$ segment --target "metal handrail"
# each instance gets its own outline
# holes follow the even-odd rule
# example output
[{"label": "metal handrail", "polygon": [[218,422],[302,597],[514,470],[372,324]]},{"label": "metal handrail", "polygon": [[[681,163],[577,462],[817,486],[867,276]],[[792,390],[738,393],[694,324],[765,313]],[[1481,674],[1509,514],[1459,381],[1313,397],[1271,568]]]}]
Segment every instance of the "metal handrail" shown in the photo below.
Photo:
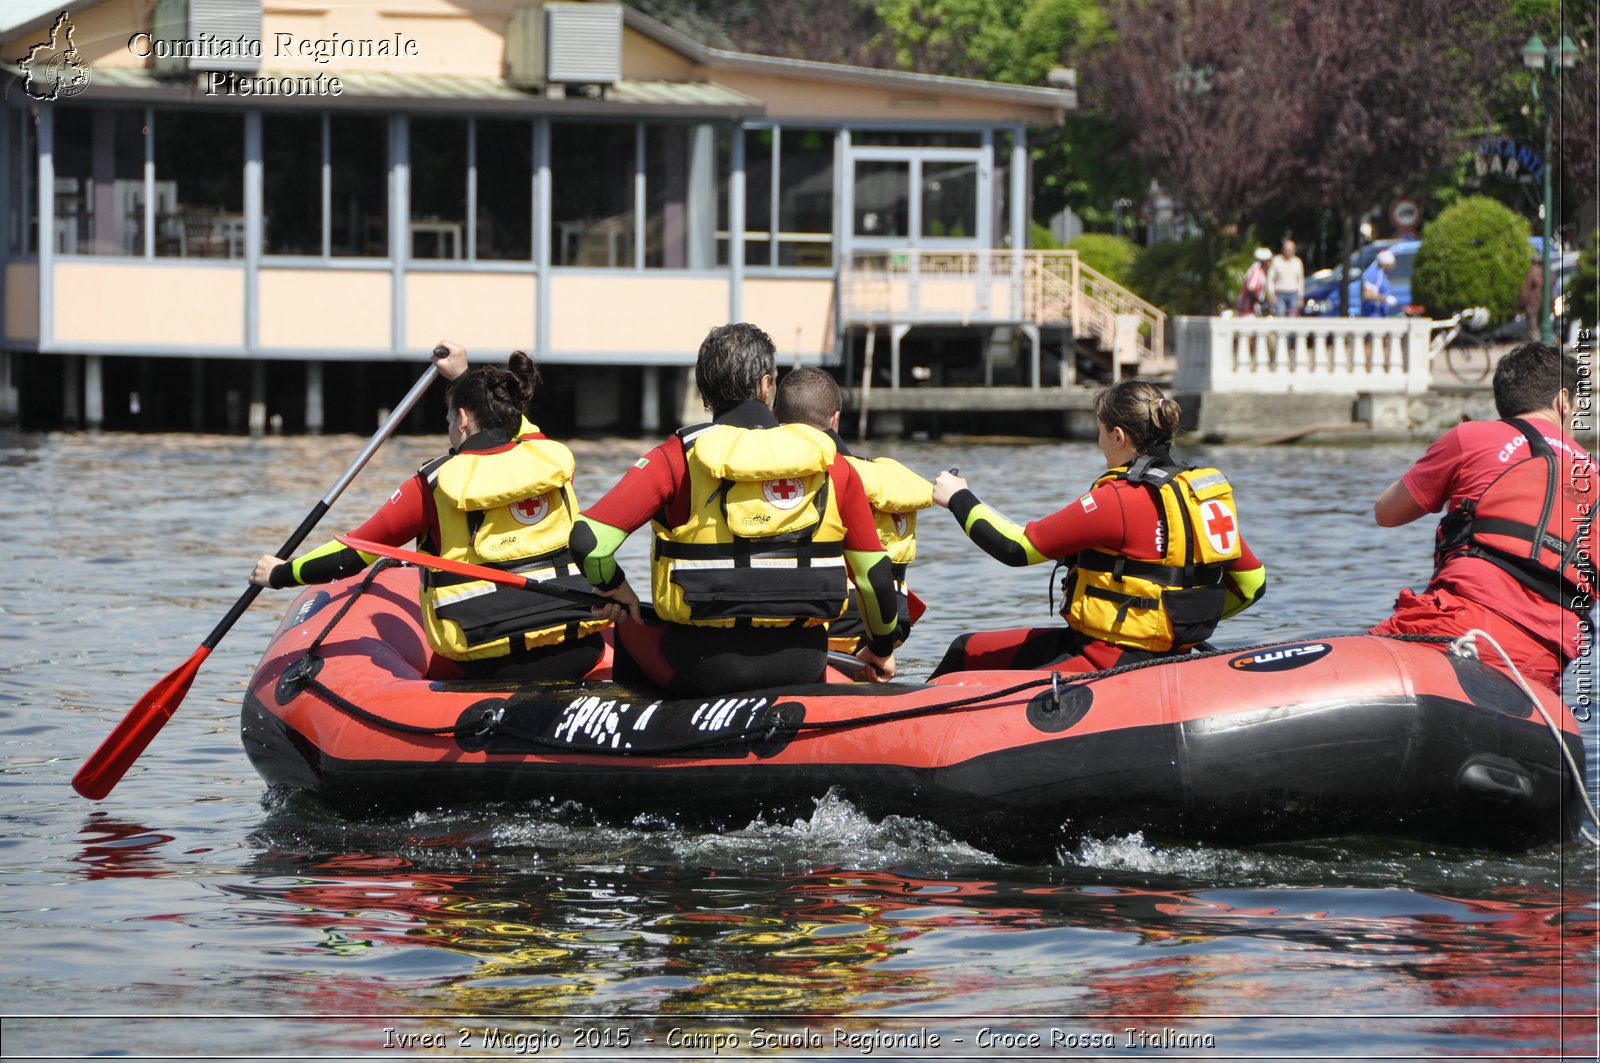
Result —
[{"label": "metal handrail", "polygon": [[[867,316],[884,322],[943,321],[966,324],[976,318],[1004,320],[1021,312],[1021,320],[1032,324],[1069,326],[1074,335],[1091,336],[1108,349],[1116,344],[1118,315],[1137,317],[1136,345],[1141,361],[1158,371],[1165,367],[1165,313],[1086,264],[1073,251],[906,248],[857,252],[840,271],[840,308],[845,321],[861,323]],[[942,281],[957,281],[969,291],[966,300],[925,305],[923,293]],[[993,297],[995,285],[1003,283],[1013,292],[1003,303]],[[1006,314],[991,313],[999,304],[1014,308]]]}]

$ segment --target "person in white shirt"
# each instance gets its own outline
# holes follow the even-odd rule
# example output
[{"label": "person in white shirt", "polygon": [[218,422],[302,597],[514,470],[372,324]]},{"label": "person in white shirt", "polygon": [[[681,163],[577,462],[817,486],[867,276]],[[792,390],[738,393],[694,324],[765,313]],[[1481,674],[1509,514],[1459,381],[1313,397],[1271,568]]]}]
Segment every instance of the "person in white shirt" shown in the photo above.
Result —
[{"label": "person in white shirt", "polygon": [[1304,266],[1296,251],[1296,245],[1292,239],[1285,239],[1278,254],[1273,256],[1267,271],[1267,297],[1277,316],[1299,316],[1304,283]]}]

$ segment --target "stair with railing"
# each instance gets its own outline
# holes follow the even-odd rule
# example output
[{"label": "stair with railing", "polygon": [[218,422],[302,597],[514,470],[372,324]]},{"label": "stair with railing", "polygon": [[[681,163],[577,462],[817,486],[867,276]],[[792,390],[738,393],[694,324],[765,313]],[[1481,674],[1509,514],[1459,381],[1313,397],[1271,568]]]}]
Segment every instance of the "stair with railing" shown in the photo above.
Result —
[{"label": "stair with railing", "polygon": [[905,249],[857,253],[840,271],[840,307],[843,322],[849,327],[908,325],[1028,325],[1069,329],[1074,341],[1087,341],[1107,354],[1113,378],[1130,368],[1145,376],[1170,374],[1172,365],[1165,352],[1165,313],[1081,261],[1075,251],[949,250]]}]

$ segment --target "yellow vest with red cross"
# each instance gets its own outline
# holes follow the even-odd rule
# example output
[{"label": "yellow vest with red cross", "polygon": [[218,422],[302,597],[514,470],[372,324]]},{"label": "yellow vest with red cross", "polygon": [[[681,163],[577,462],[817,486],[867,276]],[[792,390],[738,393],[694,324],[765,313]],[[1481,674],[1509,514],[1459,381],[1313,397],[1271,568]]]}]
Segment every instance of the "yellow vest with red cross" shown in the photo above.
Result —
[{"label": "yellow vest with red cross", "polygon": [[[440,541],[435,546],[440,557],[506,570],[535,580],[555,580],[580,590],[589,588],[568,553],[567,542],[579,507],[572,483],[574,460],[570,450],[555,440],[520,438],[507,450],[491,453],[459,453],[424,467],[421,473],[431,489],[439,523]],[[423,569],[421,598],[424,626],[431,644],[440,654],[460,661],[508,656],[515,640],[528,649],[578,638],[602,629],[609,621],[595,620],[589,608],[558,598],[447,573]]]},{"label": "yellow vest with red cross", "polygon": [[843,613],[848,587],[843,551],[844,528],[828,471],[838,451],[827,434],[800,423],[758,429],[719,424],[682,430],[689,476],[690,508],[686,522],[671,529],[657,522],[652,575],[653,602],[660,618],[673,623],[721,627],[823,626]]},{"label": "yellow vest with red cross", "polygon": [[1085,550],[1069,560],[1072,566],[1066,579],[1063,617],[1080,633],[1118,646],[1160,652],[1189,647],[1209,638],[1222,616],[1227,597],[1221,581],[1229,564],[1241,557],[1243,545],[1231,486],[1222,472],[1212,468],[1184,468],[1140,463],[1109,470],[1095,481],[1094,487],[1119,480],[1143,485],[1157,495],[1163,554],[1156,560],[1136,559],[1108,549]]}]

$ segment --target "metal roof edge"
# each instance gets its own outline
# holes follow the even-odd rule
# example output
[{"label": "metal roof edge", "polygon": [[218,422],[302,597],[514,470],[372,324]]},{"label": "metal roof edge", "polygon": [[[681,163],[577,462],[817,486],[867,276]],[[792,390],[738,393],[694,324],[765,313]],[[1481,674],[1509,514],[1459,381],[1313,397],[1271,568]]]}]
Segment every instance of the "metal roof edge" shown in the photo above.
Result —
[{"label": "metal roof edge", "polygon": [[706,45],[629,6],[623,5],[625,23],[646,36],[706,66],[720,66],[781,75],[884,85],[1022,103],[1064,111],[1077,109],[1076,91],[1040,86],[1028,86],[941,75],[935,75],[764,55],[717,48]]},{"label": "metal roof edge", "polygon": [[0,43],[8,43],[22,36],[51,26],[62,13],[73,14],[102,2],[102,0],[60,0],[51,4],[48,10],[11,26],[0,27]]}]

